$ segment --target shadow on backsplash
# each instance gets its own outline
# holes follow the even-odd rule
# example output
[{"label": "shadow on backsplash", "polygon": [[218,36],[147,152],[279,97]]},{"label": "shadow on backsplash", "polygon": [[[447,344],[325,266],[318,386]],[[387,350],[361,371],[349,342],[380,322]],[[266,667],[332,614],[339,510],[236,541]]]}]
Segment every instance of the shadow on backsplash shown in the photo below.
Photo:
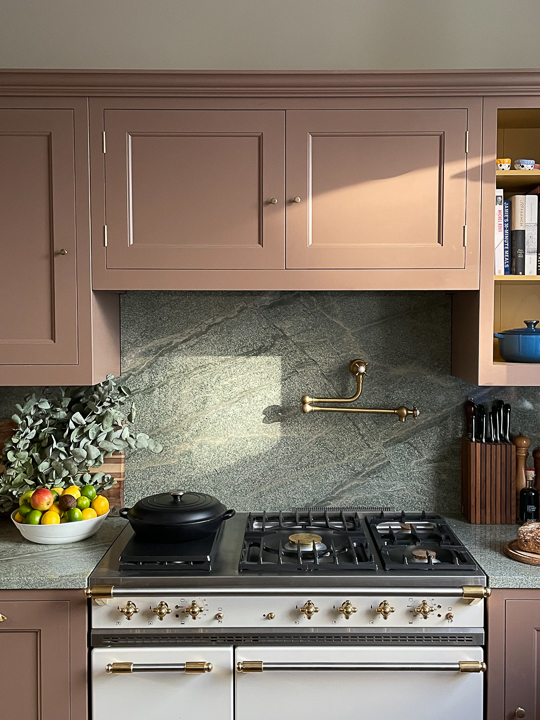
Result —
[{"label": "shadow on backsplash", "polygon": [[[196,489],[211,493],[238,510],[284,508],[315,505],[386,505],[402,509],[427,509],[448,514],[460,511],[460,437],[463,427],[462,403],[468,395],[484,403],[498,397],[513,404],[513,430],[526,433],[535,445],[540,442],[539,404],[540,388],[479,388],[450,376],[450,296],[442,292],[130,292],[122,297],[122,381],[132,389],[138,412],[137,425],[164,444],[161,455],[133,452],[126,462],[126,504],[131,505],[138,497],[169,489]],[[301,395],[351,396],[355,382],[347,367],[356,356],[369,362],[361,403],[367,407],[419,406],[421,417],[400,424],[395,416],[301,413]],[[27,388],[0,388],[0,418],[9,416]]]}]

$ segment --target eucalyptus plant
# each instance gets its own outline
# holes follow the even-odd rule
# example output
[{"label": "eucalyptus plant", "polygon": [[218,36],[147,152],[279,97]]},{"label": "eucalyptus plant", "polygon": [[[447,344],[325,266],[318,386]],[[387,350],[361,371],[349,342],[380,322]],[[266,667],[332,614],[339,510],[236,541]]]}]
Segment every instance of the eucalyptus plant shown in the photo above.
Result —
[{"label": "eucalyptus plant", "polygon": [[88,469],[102,466],[105,458],[117,451],[140,448],[157,453],[162,450],[161,445],[146,434],[134,432],[132,426],[135,416],[135,410],[129,389],[114,382],[113,376],[107,376],[107,380],[95,386],[85,387],[55,388],[41,397],[32,394],[25,397],[22,405],[16,404],[16,413],[12,417],[16,427],[13,436],[5,442],[0,463],[5,466],[0,478],[0,510],[8,511],[26,491],[41,487],[66,487],[73,484],[93,484],[98,492],[110,488],[116,482],[112,476],[102,472],[89,474]]}]

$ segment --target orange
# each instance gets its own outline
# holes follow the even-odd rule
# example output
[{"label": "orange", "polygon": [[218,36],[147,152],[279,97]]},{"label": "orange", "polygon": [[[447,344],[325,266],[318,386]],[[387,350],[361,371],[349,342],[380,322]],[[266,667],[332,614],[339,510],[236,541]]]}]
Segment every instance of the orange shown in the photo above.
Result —
[{"label": "orange", "polygon": [[19,523],[23,523],[24,521],[24,517],[18,512],[17,512],[14,517],[14,520]]},{"label": "orange", "polygon": [[60,517],[58,513],[54,511],[50,510],[43,514],[41,520],[41,524],[47,525],[50,524],[60,524]]},{"label": "orange", "polygon": [[97,517],[97,511],[92,508],[87,508],[83,510],[82,511],[82,520],[86,520],[93,519]]},{"label": "orange", "polygon": [[62,494],[65,495],[71,495],[76,499],[78,499],[81,495],[80,488],[74,485],[70,486],[64,490]]},{"label": "orange", "polygon": [[109,504],[108,500],[104,496],[98,495],[92,502],[91,506],[96,512],[98,516],[104,515],[108,512],[109,508]]}]

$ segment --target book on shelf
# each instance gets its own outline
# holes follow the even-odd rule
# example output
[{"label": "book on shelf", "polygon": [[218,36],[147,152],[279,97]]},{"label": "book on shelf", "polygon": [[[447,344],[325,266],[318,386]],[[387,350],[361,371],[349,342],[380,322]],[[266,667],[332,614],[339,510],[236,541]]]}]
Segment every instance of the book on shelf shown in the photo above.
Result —
[{"label": "book on shelf", "polygon": [[[494,271],[495,275],[504,275],[504,221],[503,217],[504,205],[504,191],[501,189],[496,189],[495,204],[495,249],[494,260],[495,264]],[[534,199],[534,195],[530,197]]]},{"label": "book on shelf", "polygon": [[[510,259],[510,200],[505,200],[503,206],[503,222],[504,244],[504,275],[510,275],[511,264]],[[538,261],[540,264],[540,253],[538,256]]]},{"label": "book on shelf", "polygon": [[526,195],[525,221],[526,225],[525,236],[525,275],[537,275],[538,253],[538,196],[534,195]]},{"label": "book on shelf", "polygon": [[525,275],[525,256],[526,206],[526,195],[514,195],[511,200],[511,274],[516,275]]}]

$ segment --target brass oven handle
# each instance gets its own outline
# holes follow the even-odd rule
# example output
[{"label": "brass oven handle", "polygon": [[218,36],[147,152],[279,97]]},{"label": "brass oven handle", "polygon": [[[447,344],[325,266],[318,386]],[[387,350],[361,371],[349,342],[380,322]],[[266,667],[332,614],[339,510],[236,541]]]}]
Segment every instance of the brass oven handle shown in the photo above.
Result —
[{"label": "brass oven handle", "polygon": [[175,664],[137,664],[129,662],[108,663],[105,669],[108,674],[130,674],[140,672],[183,672],[187,674],[202,674],[213,670],[212,664],[207,662],[202,661],[200,662],[190,662]]},{"label": "brass oven handle", "polygon": [[410,671],[415,672],[422,671],[433,672],[446,671],[466,673],[477,672],[486,672],[486,663],[477,661],[463,661],[451,663],[263,663],[263,661],[241,661],[236,664],[237,673],[260,673],[270,671],[306,671],[310,672],[317,671]]}]

